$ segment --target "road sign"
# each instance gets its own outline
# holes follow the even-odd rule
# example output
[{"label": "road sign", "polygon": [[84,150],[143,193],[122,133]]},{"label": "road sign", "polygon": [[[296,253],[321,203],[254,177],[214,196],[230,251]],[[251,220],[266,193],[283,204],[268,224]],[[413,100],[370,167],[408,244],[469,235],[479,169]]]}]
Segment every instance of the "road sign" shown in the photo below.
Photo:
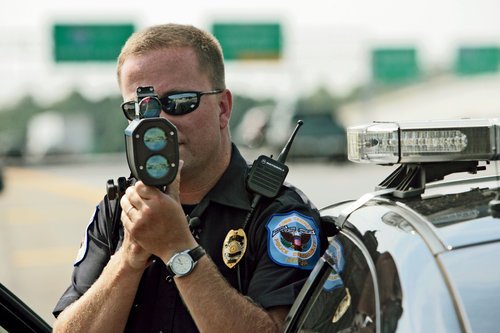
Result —
[{"label": "road sign", "polygon": [[278,23],[214,23],[212,27],[212,32],[220,42],[224,53],[225,60],[276,60],[281,58],[282,50],[282,36],[281,25]]},{"label": "road sign", "polygon": [[116,61],[123,45],[128,38],[134,31],[134,24],[124,23],[126,24],[57,24],[53,25],[54,59],[57,62],[61,62]]},{"label": "road sign", "polygon": [[380,48],[372,50],[372,72],[374,81],[382,83],[402,83],[412,81],[419,77],[418,54],[415,48],[410,47],[408,48]]},{"label": "road sign", "polygon": [[455,70],[458,75],[472,75],[497,72],[499,68],[500,58],[500,47],[496,46],[484,46],[480,47],[460,47],[457,52],[457,56],[455,64]]}]

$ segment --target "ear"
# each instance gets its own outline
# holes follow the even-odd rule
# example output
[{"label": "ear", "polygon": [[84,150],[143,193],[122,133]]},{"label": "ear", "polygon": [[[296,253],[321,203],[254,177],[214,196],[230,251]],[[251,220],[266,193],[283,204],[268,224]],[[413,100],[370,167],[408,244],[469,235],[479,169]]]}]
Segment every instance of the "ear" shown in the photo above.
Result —
[{"label": "ear", "polygon": [[228,127],[232,111],[233,99],[232,94],[229,89],[225,89],[221,94],[219,104],[219,112],[220,129],[223,129]]}]

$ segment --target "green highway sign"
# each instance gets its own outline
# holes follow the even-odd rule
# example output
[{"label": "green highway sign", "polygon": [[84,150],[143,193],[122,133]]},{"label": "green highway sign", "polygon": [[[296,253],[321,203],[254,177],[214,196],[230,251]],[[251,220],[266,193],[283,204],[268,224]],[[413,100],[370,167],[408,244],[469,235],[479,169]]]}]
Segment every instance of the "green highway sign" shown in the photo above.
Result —
[{"label": "green highway sign", "polygon": [[134,25],[129,23],[121,24],[106,24],[55,24],[53,27],[53,54],[55,62],[87,62],[91,61],[98,62],[115,61],[119,54],[123,45],[128,38],[134,31]]},{"label": "green highway sign", "polygon": [[416,49],[412,47],[406,48],[378,48],[373,50],[371,55],[373,80],[382,83],[403,83],[412,81],[418,78],[420,74],[418,62],[418,54]]},{"label": "green highway sign", "polygon": [[497,72],[499,68],[500,58],[500,47],[496,46],[484,46],[480,47],[461,47],[458,49],[455,64],[455,73],[462,75],[472,75]]},{"label": "green highway sign", "polygon": [[282,46],[283,40],[281,26],[279,23],[214,23],[212,27],[212,32],[221,44],[223,51],[225,60],[276,60],[281,58],[282,54]]}]

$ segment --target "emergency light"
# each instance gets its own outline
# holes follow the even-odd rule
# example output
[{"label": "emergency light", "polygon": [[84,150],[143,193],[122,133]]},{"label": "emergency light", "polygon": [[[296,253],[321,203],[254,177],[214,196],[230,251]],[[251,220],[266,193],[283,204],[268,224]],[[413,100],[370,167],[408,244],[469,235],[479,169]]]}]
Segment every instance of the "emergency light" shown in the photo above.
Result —
[{"label": "emergency light", "polygon": [[347,128],[348,154],[348,159],[354,162],[363,163],[386,164],[399,164],[462,161],[487,161],[500,159],[498,148],[500,144],[500,118],[493,119],[474,119],[398,122],[375,122],[371,124],[352,127]]}]

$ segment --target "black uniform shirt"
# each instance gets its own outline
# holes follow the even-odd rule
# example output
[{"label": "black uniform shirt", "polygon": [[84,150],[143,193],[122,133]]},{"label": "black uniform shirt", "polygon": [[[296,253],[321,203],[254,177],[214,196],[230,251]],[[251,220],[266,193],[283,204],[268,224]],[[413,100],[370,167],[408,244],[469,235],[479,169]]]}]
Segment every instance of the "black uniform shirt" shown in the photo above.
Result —
[{"label": "black uniform shirt", "polygon": [[[319,213],[301,192],[290,186],[283,186],[277,197],[272,199],[263,198],[255,210],[254,216],[245,229],[248,241],[246,252],[238,267],[229,268],[223,261],[222,248],[228,231],[241,228],[250,210],[252,196],[246,189],[247,163],[233,144],[232,158],[228,168],[216,185],[189,215],[199,217],[201,222],[194,231],[199,243],[206,249],[207,253],[230,284],[264,308],[292,304],[315,263],[325,248],[326,238],[320,230]],[[159,258],[144,271],[128,321],[126,331],[133,332],[197,332],[196,327],[182,301],[173,281],[167,278],[168,273],[164,264]],[[71,285],[61,297],[54,310],[56,316],[85,292],[99,276],[110,257],[110,207],[114,206],[105,199],[99,205],[87,229],[84,241],[74,268]],[[241,275],[241,287],[238,282],[238,268]]]}]

